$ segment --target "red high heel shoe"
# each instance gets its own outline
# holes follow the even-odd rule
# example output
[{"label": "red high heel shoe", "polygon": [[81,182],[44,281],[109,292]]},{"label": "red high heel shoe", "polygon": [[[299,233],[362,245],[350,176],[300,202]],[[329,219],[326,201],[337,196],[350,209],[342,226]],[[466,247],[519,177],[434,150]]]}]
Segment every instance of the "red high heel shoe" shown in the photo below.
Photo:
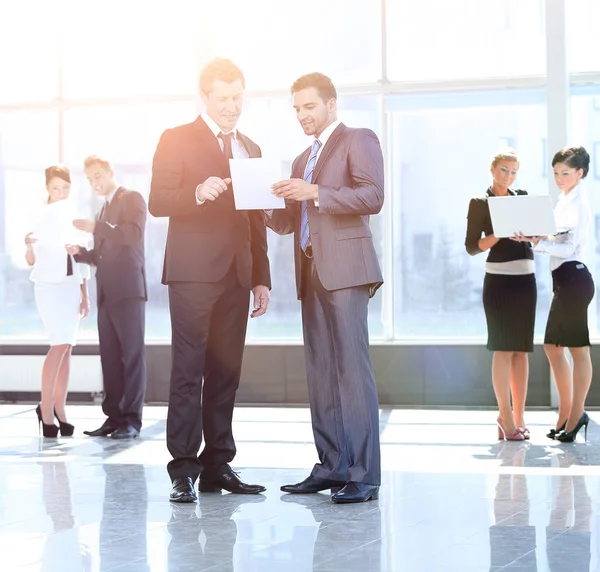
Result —
[{"label": "red high heel shoe", "polygon": [[516,428],[523,434],[525,440],[530,440],[530,430],[526,427],[520,427]]},{"label": "red high heel shoe", "polygon": [[525,440],[525,436],[523,434],[518,428],[511,432],[507,432],[504,428],[501,423],[501,419],[500,416],[497,420],[498,432],[498,440],[516,441],[520,441]]}]

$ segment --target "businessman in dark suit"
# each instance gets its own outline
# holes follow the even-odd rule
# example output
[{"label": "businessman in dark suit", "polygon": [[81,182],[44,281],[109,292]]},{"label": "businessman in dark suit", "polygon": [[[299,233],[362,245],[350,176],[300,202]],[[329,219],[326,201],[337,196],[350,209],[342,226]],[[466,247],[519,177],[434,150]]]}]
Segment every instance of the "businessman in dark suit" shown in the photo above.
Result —
[{"label": "businessman in dark suit", "polygon": [[92,436],[110,436],[115,439],[129,439],[138,437],[142,424],[142,410],[146,387],[146,367],[144,342],[146,290],[144,240],[147,211],[145,201],[139,192],[124,189],[116,184],[114,169],[109,162],[99,156],[90,156],[84,161],[85,175],[96,194],[104,198],[104,204],[96,220],[82,219],[74,221],[75,228],[94,234],[94,248],[90,250],[76,246],[68,246],[67,250],[74,255],[76,261],[96,265],[99,340],[104,389],[103,411],[107,418],[100,428],[83,433]]},{"label": "businessman in dark suit", "polygon": [[331,80],[322,74],[314,73],[300,78],[291,86],[297,118],[306,134],[314,136],[312,145],[293,162],[291,179],[275,183],[273,193],[286,199],[286,208],[268,213],[268,225],[279,234],[294,233],[296,279],[298,296],[301,301],[306,366],[313,431],[320,462],[315,465],[309,477],[300,483],[280,487],[285,493],[313,493],[331,488],[333,501],[337,503],[362,502],[377,498],[380,484],[380,453],[377,391],[369,352],[367,313],[368,302],[383,281],[369,226],[369,216],[380,212],[384,199],[384,174],[382,152],[376,135],[369,129],[352,129],[337,120],[337,94]]},{"label": "businessman in dark suit", "polygon": [[[242,110],[244,77],[240,69],[229,60],[218,59],[207,64],[200,76],[200,91],[206,110],[194,122],[169,129],[161,136],[154,157],[149,209],[153,216],[170,217],[162,282],[168,286],[172,332],[172,364],[167,425],[167,446],[173,458],[167,466],[173,486],[169,500],[176,502],[194,502],[197,498],[193,485],[199,476],[199,491],[204,492],[226,490],[233,493],[252,494],[263,492],[265,487],[243,483],[229,466],[236,452],[232,429],[233,408],[240,377],[251,291],[254,303],[252,317],[263,315],[269,303],[270,275],[264,217],[262,211],[241,211],[235,209],[228,159],[260,157],[260,148],[235,128]],[[204,449],[199,453],[204,436]]]}]

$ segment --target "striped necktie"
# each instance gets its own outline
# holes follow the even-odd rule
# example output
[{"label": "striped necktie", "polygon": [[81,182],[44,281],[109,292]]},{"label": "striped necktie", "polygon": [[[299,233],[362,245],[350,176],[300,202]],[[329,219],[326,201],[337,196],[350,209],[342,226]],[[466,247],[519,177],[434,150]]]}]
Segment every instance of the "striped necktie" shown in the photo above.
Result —
[{"label": "striped necktie", "polygon": [[[300,244],[303,251],[305,251],[310,244],[310,235],[308,215],[308,207],[306,201],[302,201],[301,206],[300,235]],[[306,166],[303,179],[308,183],[311,183],[314,170],[317,159],[318,152],[321,146],[321,142],[316,138],[312,145],[310,156]]]}]

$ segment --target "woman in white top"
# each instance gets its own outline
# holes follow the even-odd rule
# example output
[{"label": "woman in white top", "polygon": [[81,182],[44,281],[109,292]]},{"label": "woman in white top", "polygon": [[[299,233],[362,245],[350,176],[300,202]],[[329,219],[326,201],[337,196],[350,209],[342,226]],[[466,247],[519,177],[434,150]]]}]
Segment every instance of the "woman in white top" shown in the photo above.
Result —
[{"label": "woman in white top", "polygon": [[[556,427],[548,433],[548,437],[565,442],[573,442],[580,428],[585,427],[586,437],[589,418],[584,409],[586,398],[592,381],[592,369],[588,323],[588,307],[594,295],[595,287],[593,279],[585,263],[585,254],[592,217],[589,205],[579,184],[589,171],[590,156],[583,147],[567,147],[556,153],[552,161],[556,184],[562,192],[554,211],[556,226],[559,232],[556,236],[533,239],[535,252],[549,254],[554,293],[545,333],[544,347],[555,378],[559,399],[559,417]],[[565,347],[569,348],[573,361],[572,372],[564,352]]]},{"label": "woman in white top", "polygon": [[[48,200],[34,231],[27,234],[24,240],[27,246],[26,257],[28,264],[34,267],[30,277],[35,284],[34,288],[36,304],[49,338],[50,348],[43,365],[42,374],[41,402],[36,409],[39,422],[42,426],[44,437],[56,437],[59,430],[63,436],[71,436],[75,428],[66,421],[65,407],[68,389],[71,350],[75,344],[79,320],[89,314],[87,283],[89,267],[77,264],[66,251],[65,245],[73,242],[74,228],[72,222],[74,218],[68,199],[71,184],[69,170],[63,166],[52,166],[45,171]],[[60,424],[57,428],[53,421],[55,415]]]}]

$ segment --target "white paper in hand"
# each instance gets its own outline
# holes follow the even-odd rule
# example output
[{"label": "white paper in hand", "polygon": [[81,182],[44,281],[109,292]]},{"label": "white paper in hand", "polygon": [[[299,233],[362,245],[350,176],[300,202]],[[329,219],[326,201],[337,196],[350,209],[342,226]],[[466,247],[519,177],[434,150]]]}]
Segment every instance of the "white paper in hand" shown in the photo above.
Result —
[{"label": "white paper in hand", "polygon": [[289,178],[289,174],[286,163],[278,159],[264,158],[250,158],[246,159],[229,159],[235,205],[237,210],[265,210],[286,208],[284,198],[274,196],[271,192],[271,186],[278,181]]}]

